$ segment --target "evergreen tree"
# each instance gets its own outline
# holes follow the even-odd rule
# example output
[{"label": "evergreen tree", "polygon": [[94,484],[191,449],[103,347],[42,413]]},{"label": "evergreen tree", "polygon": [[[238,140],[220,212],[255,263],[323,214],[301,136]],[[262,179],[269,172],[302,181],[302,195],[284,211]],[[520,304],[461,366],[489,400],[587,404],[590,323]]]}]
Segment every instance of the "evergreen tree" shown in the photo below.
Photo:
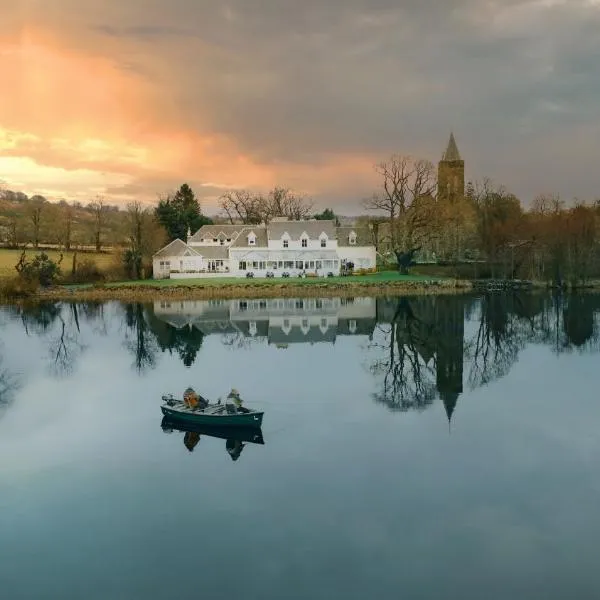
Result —
[{"label": "evergreen tree", "polygon": [[211,219],[203,215],[201,211],[199,202],[190,186],[185,182],[174,195],[170,195],[165,198],[160,200],[158,205],[155,210],[155,216],[167,232],[169,241],[179,239],[186,241],[188,229],[194,234],[202,225],[213,223]]},{"label": "evergreen tree", "polygon": [[338,218],[335,214],[332,209],[327,208],[321,213],[315,214],[313,218],[317,220],[335,220],[335,225],[339,227],[340,223]]}]

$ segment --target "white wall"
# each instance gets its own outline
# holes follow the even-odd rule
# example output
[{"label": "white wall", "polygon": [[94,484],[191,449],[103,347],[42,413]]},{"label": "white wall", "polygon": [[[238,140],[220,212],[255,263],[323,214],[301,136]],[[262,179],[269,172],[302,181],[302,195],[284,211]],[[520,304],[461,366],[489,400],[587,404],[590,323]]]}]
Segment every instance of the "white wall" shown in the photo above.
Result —
[{"label": "white wall", "polygon": [[337,249],[337,239],[326,239],[326,244],[325,248],[322,248],[320,238],[314,239],[307,239],[307,247],[303,247],[301,239],[295,240],[288,239],[288,248],[284,248],[283,243],[283,238],[279,239],[272,239],[268,240],[268,248],[271,250],[305,250],[333,250]]},{"label": "white wall", "polygon": [[[299,269],[296,265],[297,261],[321,261],[321,267],[318,271],[319,276],[326,276],[329,271],[339,275],[340,267],[340,261],[334,251],[330,251],[326,260],[333,261],[329,266],[325,266],[324,259],[318,257],[326,250],[319,248],[315,249],[299,248],[295,250],[269,250],[265,248],[260,249],[234,248],[230,249],[230,263],[232,275],[236,276],[245,277],[247,272],[252,271],[255,277],[265,277],[268,271],[274,272],[275,277],[280,277],[283,272],[289,273],[292,278],[305,270],[311,272],[316,271],[316,267],[305,269]],[[238,269],[241,261],[245,261],[247,265],[246,271]],[[277,262],[277,267],[272,266],[273,261]],[[285,262],[294,264],[286,266]],[[337,260],[337,267],[333,262]],[[258,265],[254,266],[255,261]]]},{"label": "white wall", "polygon": [[376,251],[374,246],[343,246],[338,248],[338,254],[342,260],[344,259],[354,263],[355,270],[363,268],[376,268]]}]

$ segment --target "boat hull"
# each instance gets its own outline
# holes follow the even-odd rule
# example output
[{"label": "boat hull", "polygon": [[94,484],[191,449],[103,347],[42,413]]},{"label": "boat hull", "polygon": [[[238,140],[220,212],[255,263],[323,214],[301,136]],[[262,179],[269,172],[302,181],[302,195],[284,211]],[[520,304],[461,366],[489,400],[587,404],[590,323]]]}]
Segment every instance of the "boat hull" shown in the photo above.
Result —
[{"label": "boat hull", "polygon": [[230,414],[214,414],[197,411],[192,412],[177,409],[163,404],[160,409],[165,416],[183,423],[192,423],[210,426],[229,427],[252,427],[256,428],[261,426],[263,417],[263,412],[257,412],[251,411],[246,413]]}]

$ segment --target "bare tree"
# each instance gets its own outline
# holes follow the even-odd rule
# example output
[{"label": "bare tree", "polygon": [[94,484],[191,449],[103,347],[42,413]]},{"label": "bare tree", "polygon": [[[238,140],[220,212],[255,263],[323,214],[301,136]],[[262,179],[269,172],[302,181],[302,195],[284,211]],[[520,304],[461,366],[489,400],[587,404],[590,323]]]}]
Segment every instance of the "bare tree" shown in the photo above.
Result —
[{"label": "bare tree", "polygon": [[128,242],[128,248],[125,254],[125,265],[128,276],[137,279],[141,278],[143,274],[144,259],[149,259],[153,252],[164,245],[166,233],[157,221],[148,207],[136,200],[127,204],[126,229],[126,234]]},{"label": "bare tree", "polygon": [[32,227],[32,240],[35,248],[39,248],[40,236],[40,232],[42,219],[42,215],[46,199],[38,195],[34,195],[28,202],[27,211]]},{"label": "bare tree", "polygon": [[248,190],[238,189],[225,192],[219,199],[219,204],[222,210],[232,224],[239,220],[244,224],[258,224],[262,222],[264,216],[265,200],[259,195]]},{"label": "bare tree", "polygon": [[383,212],[389,220],[390,228],[390,242],[393,250],[399,245],[407,248],[422,241],[432,233],[435,211],[434,197],[436,185],[434,165],[430,161],[397,154],[376,165],[375,170],[381,179],[381,190],[363,202],[366,209]]},{"label": "bare tree", "polygon": [[247,190],[230,190],[220,197],[220,207],[231,222],[240,221],[245,224],[268,223],[273,217],[286,217],[292,220],[300,220],[308,218],[313,213],[314,203],[303,195],[293,192],[290,188],[276,187],[270,191],[266,197],[258,193],[254,193]]},{"label": "bare tree", "polygon": [[97,196],[95,200],[88,205],[93,214],[94,219],[93,224],[94,241],[96,252],[100,252],[102,247],[102,234],[105,228],[106,220],[106,216],[109,208],[102,196]]},{"label": "bare tree", "polygon": [[72,233],[73,217],[73,208],[66,202],[59,207],[60,226],[60,239],[65,251],[69,251],[71,248]]},{"label": "bare tree", "polygon": [[291,220],[300,220],[308,218],[313,213],[314,202],[303,195],[293,192],[290,188],[274,187],[269,193],[266,202],[265,221],[269,221],[274,217],[287,217]]}]

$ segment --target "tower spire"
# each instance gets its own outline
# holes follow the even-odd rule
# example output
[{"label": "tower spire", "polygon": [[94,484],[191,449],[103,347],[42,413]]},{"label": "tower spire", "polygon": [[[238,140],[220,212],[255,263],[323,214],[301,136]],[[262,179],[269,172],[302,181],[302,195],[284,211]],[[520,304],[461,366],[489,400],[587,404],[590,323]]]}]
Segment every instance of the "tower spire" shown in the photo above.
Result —
[{"label": "tower spire", "polygon": [[453,132],[451,132],[447,148],[443,155],[442,160],[446,162],[460,161],[462,160],[455,140]]}]

